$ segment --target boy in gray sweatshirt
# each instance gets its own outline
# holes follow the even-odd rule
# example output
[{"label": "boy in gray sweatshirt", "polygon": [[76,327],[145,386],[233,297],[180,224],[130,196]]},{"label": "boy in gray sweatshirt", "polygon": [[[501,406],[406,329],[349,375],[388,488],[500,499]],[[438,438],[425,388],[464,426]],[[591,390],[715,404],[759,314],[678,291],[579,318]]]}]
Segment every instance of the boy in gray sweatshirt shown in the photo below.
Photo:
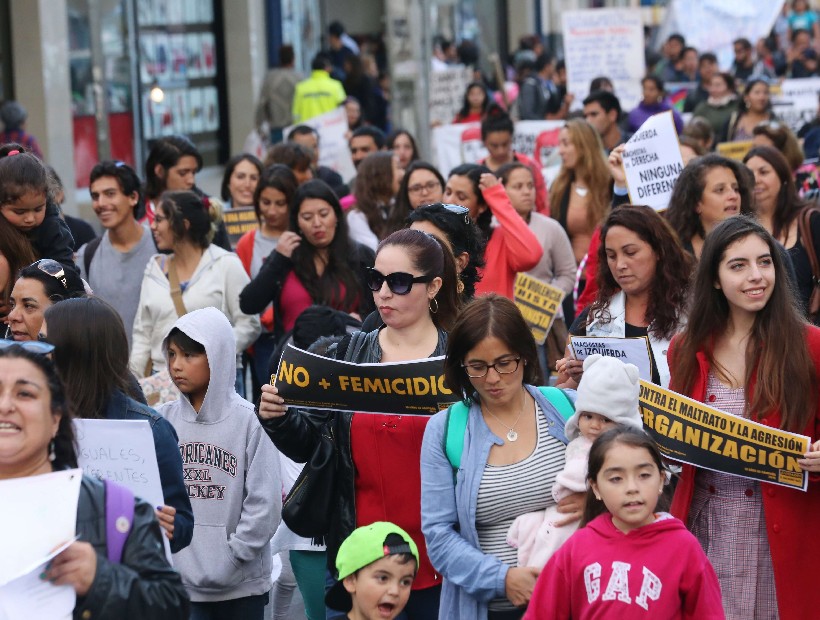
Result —
[{"label": "boy in gray sweatshirt", "polygon": [[222,312],[214,308],[204,308],[179,317],[163,344],[170,375],[184,397],[160,407],[159,412],[170,421],[177,431],[186,487],[194,512],[195,524],[192,544],[173,557],[192,602],[191,620],[261,620],[271,586],[271,555],[269,543],[279,523],[281,512],[281,483],[278,454],[260,426],[253,406],[235,392],[235,341],[232,327]]}]

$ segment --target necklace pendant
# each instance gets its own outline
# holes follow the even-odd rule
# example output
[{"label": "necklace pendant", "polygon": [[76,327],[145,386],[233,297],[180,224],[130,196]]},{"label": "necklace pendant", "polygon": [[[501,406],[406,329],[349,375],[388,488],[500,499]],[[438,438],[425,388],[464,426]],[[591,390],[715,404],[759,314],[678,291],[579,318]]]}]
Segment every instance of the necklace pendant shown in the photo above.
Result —
[{"label": "necklace pendant", "polygon": [[584,197],[588,194],[588,188],[587,188],[576,186],[575,189],[575,193],[579,196],[583,198]]},{"label": "necklace pendant", "polygon": [[518,434],[515,430],[511,429],[510,429],[506,435],[507,439],[511,442],[515,442],[518,438]]}]

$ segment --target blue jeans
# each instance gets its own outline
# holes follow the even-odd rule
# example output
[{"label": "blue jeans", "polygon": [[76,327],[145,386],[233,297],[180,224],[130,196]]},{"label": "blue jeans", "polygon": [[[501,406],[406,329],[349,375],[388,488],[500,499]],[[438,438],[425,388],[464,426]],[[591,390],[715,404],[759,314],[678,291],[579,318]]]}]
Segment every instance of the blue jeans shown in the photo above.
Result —
[{"label": "blue jeans", "polygon": [[263,610],[268,601],[269,593],[224,601],[212,602],[191,603],[191,613],[190,620],[263,620]]},{"label": "blue jeans", "polygon": [[[408,602],[404,609],[396,618],[396,620],[437,620],[440,602],[441,585],[419,590],[413,590],[410,595]],[[347,613],[327,608],[327,620],[345,620],[347,617]],[[326,592],[334,585],[336,581],[331,574],[330,571],[326,571]]]}]

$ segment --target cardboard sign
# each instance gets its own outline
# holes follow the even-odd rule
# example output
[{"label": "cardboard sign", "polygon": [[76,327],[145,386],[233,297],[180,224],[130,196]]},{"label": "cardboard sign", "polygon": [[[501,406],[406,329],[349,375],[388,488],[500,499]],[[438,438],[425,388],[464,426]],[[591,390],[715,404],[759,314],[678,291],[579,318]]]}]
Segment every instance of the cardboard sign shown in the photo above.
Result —
[{"label": "cardboard sign", "polygon": [[752,141],[738,141],[736,142],[726,142],[717,144],[716,149],[717,153],[723,156],[741,162],[753,145]]},{"label": "cardboard sign", "polygon": [[[319,165],[326,166],[340,174],[345,182],[349,182],[356,174],[348,146],[347,134],[349,130],[345,108],[341,106],[330,112],[313,118],[298,124],[306,125],[315,129],[319,136]],[[287,136],[294,126],[289,126],[283,130],[283,136]]]},{"label": "cardboard sign", "polygon": [[347,411],[409,415],[432,415],[459,400],[444,384],[443,367],[444,356],[398,363],[358,364],[325,357],[304,351],[289,344],[283,353],[272,383],[289,406]]},{"label": "cardboard sign", "polygon": [[566,63],[568,92],[574,95],[573,109],[580,109],[584,98],[588,95],[590,82],[596,77],[605,76],[610,77],[623,110],[632,110],[642,99],[641,79],[646,73],[644,50],[643,20],[639,9],[612,8],[562,12],[564,56]]},{"label": "cardboard sign", "polygon": [[463,104],[466,88],[472,80],[472,72],[463,65],[440,71],[431,71],[429,75],[429,111],[431,123],[451,123]]},{"label": "cardboard sign", "polygon": [[531,331],[537,345],[543,345],[559,311],[565,294],[563,290],[523,273],[517,273],[514,284],[514,301],[521,312]]},{"label": "cardboard sign", "polygon": [[808,473],[800,468],[797,460],[803,458],[810,444],[809,437],[777,429],[718,410],[687,397],[642,380],[640,384],[640,405],[645,429],[655,440],[664,456],[681,462],[724,473],[805,491],[808,483]]},{"label": "cardboard sign", "polygon": [[667,208],[676,181],[683,169],[683,164],[672,111],[668,111],[650,117],[628,141],[623,154],[623,163],[631,204],[648,205],[656,210],[662,210]]},{"label": "cardboard sign", "polygon": [[571,345],[575,359],[584,361],[589,355],[598,354],[616,358],[625,363],[633,364],[638,368],[640,378],[648,381],[652,381],[652,368],[650,348],[648,338],[644,336],[631,338],[570,336]]},{"label": "cardboard sign", "polygon": [[223,219],[232,248],[235,249],[239,240],[246,232],[259,228],[259,224],[253,207],[238,207],[224,211],[223,215]]}]

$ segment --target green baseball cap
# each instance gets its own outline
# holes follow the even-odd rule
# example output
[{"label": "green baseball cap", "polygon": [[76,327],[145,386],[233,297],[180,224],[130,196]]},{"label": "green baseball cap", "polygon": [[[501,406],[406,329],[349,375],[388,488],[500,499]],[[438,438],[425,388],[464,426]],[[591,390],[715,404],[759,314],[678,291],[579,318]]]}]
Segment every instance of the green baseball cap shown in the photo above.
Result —
[{"label": "green baseball cap", "polygon": [[418,568],[419,556],[417,546],[411,537],[401,527],[389,522],[375,522],[369,525],[357,528],[343,542],[338,551],[336,559],[337,581],[327,593],[325,600],[327,606],[338,611],[349,611],[352,606],[352,600],[342,582],[346,577],[382,558],[403,553],[413,554]]}]

